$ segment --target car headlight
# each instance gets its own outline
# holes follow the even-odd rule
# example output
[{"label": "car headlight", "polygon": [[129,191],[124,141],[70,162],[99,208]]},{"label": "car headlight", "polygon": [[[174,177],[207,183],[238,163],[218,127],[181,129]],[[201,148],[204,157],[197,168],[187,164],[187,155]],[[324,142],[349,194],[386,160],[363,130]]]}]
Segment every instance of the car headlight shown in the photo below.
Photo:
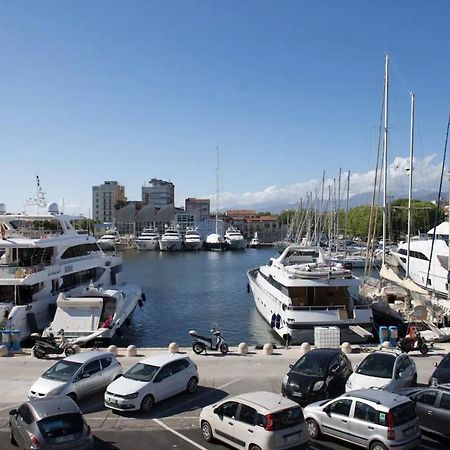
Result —
[{"label": "car headlight", "polygon": [[434,386],[434,387],[439,385],[439,383],[437,379],[433,377],[431,377],[430,380],[429,384],[431,385],[429,386]]},{"label": "car headlight", "polygon": [[282,384],[284,386],[286,386],[288,383],[289,377],[290,376],[286,375],[283,377]]},{"label": "car headlight", "polygon": [[136,399],[138,397],[139,393],[138,392],[124,396],[122,397],[127,400]]},{"label": "car headlight", "polygon": [[319,391],[324,385],[324,381],[317,381],[313,386],[312,390],[315,391]]}]

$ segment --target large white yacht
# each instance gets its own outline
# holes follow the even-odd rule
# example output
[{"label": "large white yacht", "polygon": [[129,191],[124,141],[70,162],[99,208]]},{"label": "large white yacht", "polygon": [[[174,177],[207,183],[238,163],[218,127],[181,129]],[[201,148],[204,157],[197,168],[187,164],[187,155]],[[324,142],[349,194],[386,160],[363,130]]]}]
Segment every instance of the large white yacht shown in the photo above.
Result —
[{"label": "large white yacht", "polygon": [[[449,249],[448,245],[449,239],[449,222],[443,222],[436,227],[436,236],[434,241],[433,254],[431,254],[433,243],[434,228],[427,232],[427,238],[423,239],[411,239],[410,246],[409,276],[417,285],[434,292],[439,296],[443,297],[447,297],[448,293],[448,271]],[[399,245],[397,251],[391,251],[402,268],[406,270],[407,260],[407,242]]]},{"label": "large white yacht", "polygon": [[122,261],[120,257],[106,255],[99,247],[94,237],[84,234],[79,234],[69,222],[75,218],[58,213],[56,203],[49,206],[49,213],[32,215],[0,213],[0,328],[12,328],[20,331],[22,340],[28,338],[30,333],[42,330],[52,320],[57,296],[62,292],[68,295],[75,295],[91,284],[95,287],[115,285],[118,281],[118,275],[122,268]]},{"label": "large white yacht", "polygon": [[314,327],[327,326],[334,326],[340,329],[341,342],[359,343],[366,342],[371,336],[373,329],[373,315],[369,306],[355,306],[348,290],[349,286],[360,286],[360,279],[354,276],[350,270],[346,270],[340,265],[325,264],[322,250],[318,247],[288,246],[278,258],[271,258],[268,264],[248,272],[249,285],[253,294],[257,309],[278,335],[289,343],[298,344],[305,342],[314,343]]},{"label": "large white yacht", "polygon": [[220,234],[216,233],[212,233],[207,236],[205,242],[204,246],[206,250],[215,251],[221,251],[225,249],[225,242],[223,238]]},{"label": "large white yacht", "polygon": [[199,234],[197,229],[187,229],[185,234],[184,241],[184,248],[187,250],[201,250],[203,245],[203,242]]},{"label": "large white yacht", "polygon": [[159,241],[160,251],[177,251],[181,250],[182,246],[182,239],[179,231],[174,228],[167,228],[165,232]]},{"label": "large white yacht", "polygon": [[100,248],[107,251],[115,250],[117,246],[121,243],[121,238],[119,233],[114,229],[110,230],[108,230],[105,234],[100,237],[97,242]]},{"label": "large white yacht", "polygon": [[242,234],[237,228],[233,227],[229,227],[226,231],[224,237],[227,248],[231,250],[240,250],[245,249],[246,245],[246,242]]},{"label": "large white yacht", "polygon": [[155,229],[151,228],[145,228],[140,235],[135,241],[136,248],[141,251],[142,250],[159,250],[159,243],[160,235]]}]

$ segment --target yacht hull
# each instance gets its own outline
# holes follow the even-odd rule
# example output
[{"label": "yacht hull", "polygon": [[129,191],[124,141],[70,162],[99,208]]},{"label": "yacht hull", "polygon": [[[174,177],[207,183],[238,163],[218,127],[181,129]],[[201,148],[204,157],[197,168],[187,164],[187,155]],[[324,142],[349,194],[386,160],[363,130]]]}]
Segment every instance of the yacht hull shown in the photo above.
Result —
[{"label": "yacht hull", "polygon": [[226,240],[226,243],[227,249],[232,250],[244,250],[246,246],[246,242],[243,238],[242,240]]},{"label": "yacht hull", "polygon": [[142,251],[150,251],[159,250],[159,244],[158,240],[139,240],[139,239],[135,241],[135,243],[137,250]]},{"label": "yacht hull", "polygon": [[184,242],[184,249],[190,251],[194,251],[201,250],[203,246],[203,243],[200,241],[196,242]]},{"label": "yacht hull", "polygon": [[160,250],[163,251],[180,251],[182,247],[182,243],[180,239],[180,241],[170,240],[160,240],[159,242]]}]

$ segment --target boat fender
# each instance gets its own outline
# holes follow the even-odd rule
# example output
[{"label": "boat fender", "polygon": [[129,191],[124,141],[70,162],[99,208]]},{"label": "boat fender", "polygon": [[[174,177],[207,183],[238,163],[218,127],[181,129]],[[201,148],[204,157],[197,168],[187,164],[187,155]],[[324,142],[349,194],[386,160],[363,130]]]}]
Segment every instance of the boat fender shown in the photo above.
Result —
[{"label": "boat fender", "polygon": [[144,301],[146,301],[146,297],[145,293],[142,293],[141,297],[142,301],[146,302]]},{"label": "boat fender", "polygon": [[274,313],[271,318],[271,324],[270,322],[271,328],[273,328],[275,327],[276,318],[276,316]]},{"label": "boat fender", "polygon": [[139,299],[138,302],[139,307],[142,308],[143,307],[143,303],[142,299]]},{"label": "boat fender", "polygon": [[250,286],[248,282],[247,285],[247,293],[250,293]]}]

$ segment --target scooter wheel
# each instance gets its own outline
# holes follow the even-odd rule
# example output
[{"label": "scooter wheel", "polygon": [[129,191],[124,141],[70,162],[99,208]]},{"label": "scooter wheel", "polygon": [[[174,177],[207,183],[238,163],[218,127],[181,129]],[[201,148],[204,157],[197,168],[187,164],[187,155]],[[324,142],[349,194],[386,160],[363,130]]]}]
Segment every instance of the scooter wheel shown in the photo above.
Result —
[{"label": "scooter wheel", "polygon": [[428,353],[428,346],[424,344],[424,346],[423,344],[420,348],[420,353],[424,355]]},{"label": "scooter wheel", "polygon": [[75,351],[73,347],[67,347],[64,351],[64,352],[66,356],[70,356],[76,353],[75,352]]},{"label": "scooter wheel", "polygon": [[222,343],[220,346],[220,352],[225,355],[226,354],[228,353],[229,349],[228,345],[226,343]]},{"label": "scooter wheel", "polygon": [[193,350],[195,354],[201,354],[205,349],[204,345],[198,342],[195,342],[192,347]]},{"label": "scooter wheel", "polygon": [[43,359],[45,356],[45,352],[44,352],[38,347],[34,346],[33,348],[32,346],[32,354],[38,359]]}]

